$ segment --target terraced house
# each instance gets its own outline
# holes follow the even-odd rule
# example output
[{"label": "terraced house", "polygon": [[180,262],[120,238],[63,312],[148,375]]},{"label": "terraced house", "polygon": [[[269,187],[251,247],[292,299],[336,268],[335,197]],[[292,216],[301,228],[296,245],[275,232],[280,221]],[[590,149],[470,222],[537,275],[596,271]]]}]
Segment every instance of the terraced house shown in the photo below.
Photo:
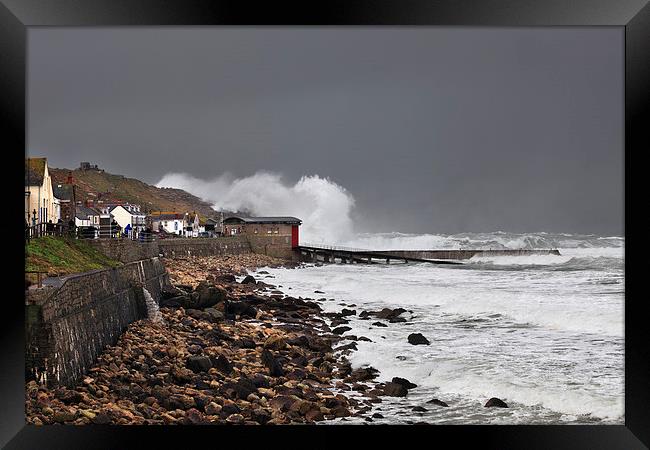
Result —
[{"label": "terraced house", "polygon": [[27,224],[32,225],[39,223],[47,223],[48,221],[57,222],[60,217],[60,203],[56,198],[53,191],[51,176],[50,178],[47,162],[47,158],[25,158],[25,220]]}]

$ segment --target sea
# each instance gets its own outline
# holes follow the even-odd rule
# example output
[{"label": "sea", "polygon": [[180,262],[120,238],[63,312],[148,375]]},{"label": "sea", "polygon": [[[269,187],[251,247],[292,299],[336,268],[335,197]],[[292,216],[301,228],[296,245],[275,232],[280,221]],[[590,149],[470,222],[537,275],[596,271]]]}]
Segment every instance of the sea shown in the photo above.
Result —
[{"label": "sea", "polygon": [[[398,233],[362,234],[337,245],[372,250],[408,249],[413,250],[450,249],[558,249],[561,255],[474,257],[459,265],[436,265],[428,263],[354,264],[306,264],[298,269],[264,268],[270,275],[258,274],[258,278],[274,284],[290,296],[326,299],[320,303],[325,311],[339,311],[344,307],[356,310],[357,315],[349,317],[351,330],[345,334],[368,337],[372,342],[357,341],[358,350],[348,356],[354,368],[371,366],[381,371],[377,383],[397,377],[405,378],[417,385],[406,397],[382,397],[383,401],[373,406],[372,413],[379,413],[384,418],[374,418],[372,423],[493,424],[624,424],[624,237],[567,234],[494,232],[490,233],[436,234],[417,235]],[[386,327],[371,326],[376,320],[361,320],[358,314],[365,310],[378,310],[385,308],[405,308],[407,323],[391,323]],[[410,333],[422,333],[431,345],[410,345],[407,338]],[[487,408],[483,405],[494,396],[507,403],[508,408]],[[345,423],[367,423],[363,417],[336,419]],[[433,399],[443,400],[449,407],[427,403]],[[412,411],[415,406],[423,407],[427,411]],[[346,395],[355,395],[356,391],[344,391]]]}]

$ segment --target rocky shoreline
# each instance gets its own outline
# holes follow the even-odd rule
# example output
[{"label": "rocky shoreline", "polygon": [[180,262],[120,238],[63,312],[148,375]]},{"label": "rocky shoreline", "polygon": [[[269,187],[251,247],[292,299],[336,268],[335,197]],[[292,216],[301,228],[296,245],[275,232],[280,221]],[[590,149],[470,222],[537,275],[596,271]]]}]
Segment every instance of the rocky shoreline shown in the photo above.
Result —
[{"label": "rocky shoreline", "polygon": [[[322,313],[318,300],[289,297],[272,285],[247,276],[239,283],[235,278],[259,267],[296,267],[294,264],[261,255],[248,254],[219,257],[194,257],[164,261],[175,289],[165,293],[160,302],[161,321],[145,319],[131,324],[115,346],[108,347],[78,386],[47,389],[32,381],[26,384],[26,422],[33,424],[306,424],[362,415],[370,422],[372,404],[381,402],[381,395],[402,395],[409,381],[399,379],[387,384],[371,382],[379,375],[372,367],[353,371],[345,356],[365,337],[345,336],[335,327],[351,311],[344,309],[340,314]],[[354,390],[363,395],[360,399],[334,392],[338,389]]]},{"label": "rocky shoreline", "polygon": [[[115,346],[108,347],[78,386],[47,389],[30,380],[26,386],[26,421],[33,425],[56,424],[162,424],[311,424],[336,420],[344,422],[354,417],[367,423],[385,417],[372,409],[386,396],[405,397],[417,385],[397,376],[387,382],[376,382],[380,372],[370,366],[353,370],[347,358],[357,347],[357,341],[370,341],[368,337],[350,335],[349,318],[356,315],[360,320],[375,320],[377,326],[402,322],[403,308],[356,312],[354,304],[347,304],[338,312],[324,312],[320,304],[334,299],[293,297],[285,294],[274,285],[254,278],[247,273],[263,267],[297,268],[297,264],[256,254],[214,257],[192,257],[164,260],[172,285],[160,301],[160,313],[130,325]],[[416,332],[407,338],[412,345],[429,345],[427,338]],[[500,399],[492,398],[485,406],[508,407]],[[448,407],[444,401],[432,399],[426,403],[432,407]],[[265,270],[258,270],[256,276],[264,276],[272,278]]]}]

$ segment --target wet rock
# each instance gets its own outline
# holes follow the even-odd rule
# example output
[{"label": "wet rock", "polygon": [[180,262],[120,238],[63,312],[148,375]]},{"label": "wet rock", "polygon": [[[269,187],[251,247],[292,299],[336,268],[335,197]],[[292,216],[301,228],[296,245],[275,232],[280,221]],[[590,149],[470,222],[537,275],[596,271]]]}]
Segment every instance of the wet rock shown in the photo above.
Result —
[{"label": "wet rock", "polygon": [[389,308],[383,308],[381,311],[372,313],[371,311],[371,314],[378,318],[383,319],[391,319],[395,318],[405,312],[406,312],[406,310],[402,308],[391,309]]},{"label": "wet rock", "polygon": [[191,356],[187,358],[186,363],[187,368],[191,370],[195,373],[203,372],[207,372],[212,366],[210,358],[206,356]]},{"label": "wet rock", "polygon": [[382,414],[378,413],[374,413],[372,416],[372,418],[384,418],[384,416]]},{"label": "wet rock", "polygon": [[359,368],[351,372],[351,374],[344,380],[347,382],[355,381],[357,382],[368,381],[378,377],[379,375],[379,371],[371,366],[366,368]]},{"label": "wet rock", "polygon": [[430,343],[426,337],[419,333],[413,333],[408,335],[408,342],[413,345],[429,345]]},{"label": "wet rock", "polygon": [[228,303],[227,312],[229,314],[238,315],[242,317],[256,318],[257,314],[257,309],[249,304],[244,302],[235,301],[231,301]]},{"label": "wet rock", "polygon": [[203,281],[197,287],[194,292],[198,294],[198,302],[197,306],[203,308],[215,305],[219,302],[226,299],[227,293],[222,287],[215,286]]},{"label": "wet rock", "polygon": [[217,370],[225,375],[229,374],[233,371],[233,367],[229,360],[224,355],[220,355],[215,358],[210,358],[211,363],[212,367],[216,368]]},{"label": "wet rock", "polygon": [[439,406],[445,407],[449,407],[449,405],[445,402],[435,398],[426,402],[429,403]]},{"label": "wet rock", "polygon": [[388,396],[401,397],[407,396],[408,392],[407,388],[403,385],[398,383],[389,382],[384,386],[383,391],[384,395]]},{"label": "wet rock", "polygon": [[417,387],[417,385],[413,383],[412,383],[406,379],[398,377],[395,377],[390,380],[394,383],[397,383],[402,385],[407,389],[411,389]]},{"label": "wet rock", "polygon": [[256,281],[254,277],[250,275],[247,275],[241,282],[241,284],[256,284]]},{"label": "wet rock", "polygon": [[380,322],[376,321],[378,322],[374,322],[370,325],[381,327],[386,327],[389,326],[384,323]]},{"label": "wet rock", "polygon": [[265,341],[263,346],[265,349],[280,350],[284,349],[286,347],[286,343],[285,339],[281,336],[277,335],[272,335]]},{"label": "wet rock", "polygon": [[495,397],[493,397],[488,400],[484,406],[487,407],[493,407],[508,408],[508,405],[500,399]]},{"label": "wet rock", "polygon": [[395,317],[390,319],[389,318],[389,323],[403,323],[407,321],[405,318],[399,317]]},{"label": "wet rock", "polygon": [[282,366],[278,359],[274,357],[272,353],[268,350],[264,349],[261,355],[261,359],[263,364],[269,371],[269,375],[276,377],[284,375],[284,371]]},{"label": "wet rock", "polygon": [[241,410],[236,404],[233,403],[224,405],[223,406],[221,410],[220,415],[222,418],[226,418],[234,414],[238,414],[242,411]]},{"label": "wet rock", "polygon": [[334,328],[332,331],[332,333],[337,335],[341,335],[347,331],[350,331],[351,329],[351,328],[346,326],[342,326],[340,327]]},{"label": "wet rock", "polygon": [[341,312],[341,315],[345,317],[346,316],[352,316],[356,315],[356,310],[352,310],[344,308],[343,308]]},{"label": "wet rock", "polygon": [[412,408],[412,411],[417,412],[425,412],[429,411],[425,408],[420,406],[416,406]]}]

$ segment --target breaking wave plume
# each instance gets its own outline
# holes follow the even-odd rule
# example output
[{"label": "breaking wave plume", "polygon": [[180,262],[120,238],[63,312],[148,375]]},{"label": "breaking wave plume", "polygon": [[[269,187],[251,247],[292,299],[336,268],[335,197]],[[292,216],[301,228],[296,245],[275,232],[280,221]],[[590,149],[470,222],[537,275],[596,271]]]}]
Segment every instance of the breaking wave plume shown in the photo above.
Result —
[{"label": "breaking wave plume", "polygon": [[211,180],[203,180],[184,173],[168,173],[155,186],[160,187],[170,187],[182,189],[211,203],[216,210],[232,211],[259,216],[296,216],[304,222],[301,228],[301,242],[330,243],[352,238],[353,228],[350,214],[355,202],[353,197],[345,188],[326,178],[315,175],[302,176],[294,185],[285,182],[280,174],[264,172],[258,172],[251,176],[238,179],[229,174],[224,174]]}]

